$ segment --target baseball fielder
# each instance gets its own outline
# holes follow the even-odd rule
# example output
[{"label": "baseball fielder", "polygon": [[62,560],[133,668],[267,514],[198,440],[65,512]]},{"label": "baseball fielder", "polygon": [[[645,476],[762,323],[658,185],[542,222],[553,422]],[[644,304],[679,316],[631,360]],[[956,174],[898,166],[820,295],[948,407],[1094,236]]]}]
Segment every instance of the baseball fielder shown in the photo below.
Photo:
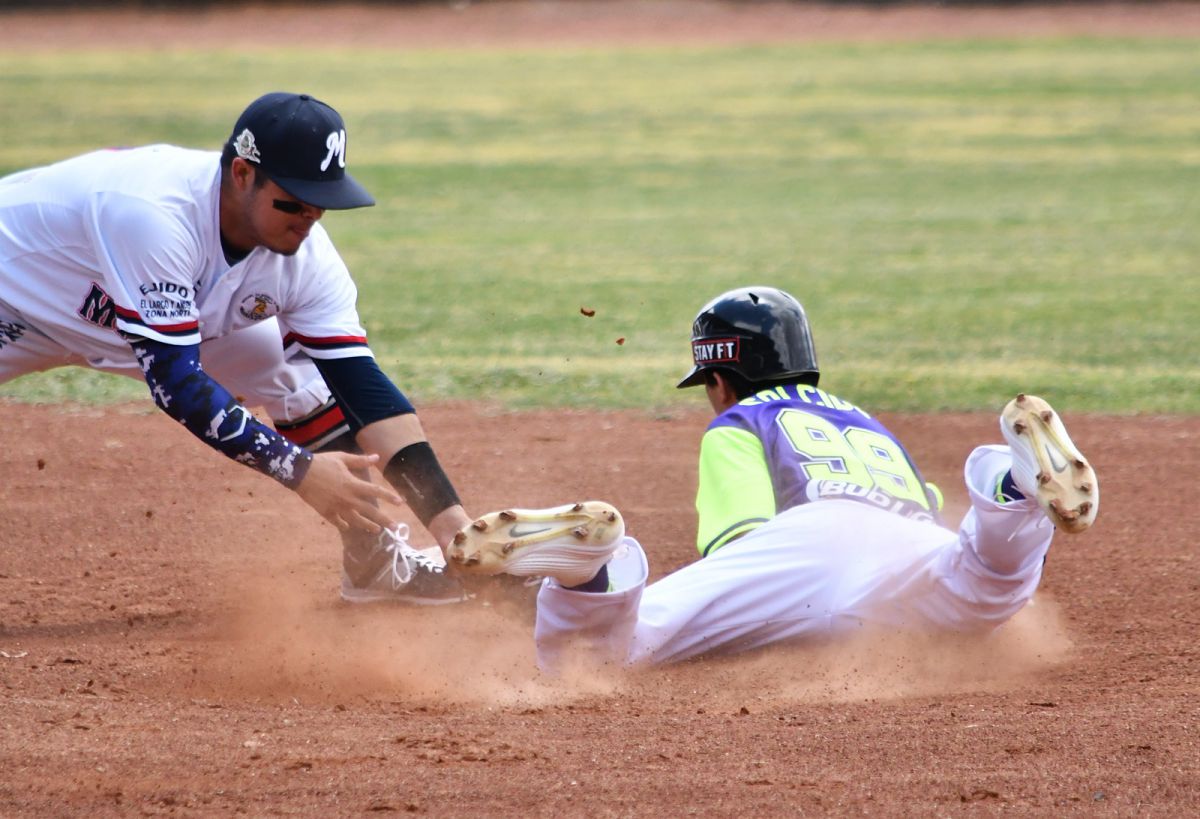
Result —
[{"label": "baseball fielder", "polygon": [[486,515],[458,533],[448,556],[465,571],[548,576],[539,590],[535,636],[542,667],[556,668],[569,646],[581,643],[600,659],[632,665],[672,662],[707,653],[736,652],[778,642],[853,633],[866,624],[922,630],[974,631],[995,628],[1022,608],[1036,590],[1054,529],[1072,533],[1085,531],[1096,518],[1099,496],[1095,473],[1071,441],[1059,417],[1041,398],[1021,395],[1007,405],[999,422],[1008,446],[978,446],[965,462],[965,478],[971,506],[956,532],[941,525],[939,493],[927,484],[898,439],[866,411],[818,387],[819,372],[807,316],[795,298],[775,288],[753,287],[726,292],[703,307],[692,324],[693,368],[678,386],[703,385],[716,415],[702,439],[699,468],[697,561],[647,587],[647,556],[612,506],[596,501],[542,510],[513,510]]},{"label": "baseball fielder", "polygon": [[[469,519],[429,444],[412,405],[377,366],[356,310],[356,287],[320,221],[326,210],[372,206],[375,200],[346,171],[346,126],[336,110],[306,94],[272,93],[255,100],[241,115],[220,154],[165,145],[95,152],[0,179],[0,383],[33,372],[72,364],[144,379],[157,406],[212,448],[284,484],[344,532],[342,597],[357,602],[384,598],[424,604],[462,600],[461,585],[406,541],[407,531],[379,507],[377,500],[405,501],[443,547]],[[376,463],[399,495],[369,481],[366,467]],[[253,417],[246,406],[263,406],[275,421],[275,429]]]}]

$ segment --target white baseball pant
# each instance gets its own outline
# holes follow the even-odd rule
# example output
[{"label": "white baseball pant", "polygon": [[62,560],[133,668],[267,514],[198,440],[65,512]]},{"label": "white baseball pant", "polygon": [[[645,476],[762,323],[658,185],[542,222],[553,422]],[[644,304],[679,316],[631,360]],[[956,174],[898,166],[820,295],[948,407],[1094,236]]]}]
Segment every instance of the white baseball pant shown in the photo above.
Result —
[{"label": "white baseball pant", "polygon": [[572,592],[547,579],[539,591],[535,629],[539,666],[554,672],[572,652],[585,651],[591,660],[638,666],[667,663],[703,654],[729,654],[775,643],[841,635],[871,626],[920,630],[980,631],[992,629],[1010,618],[1034,596],[1054,527],[1033,499],[1000,505],[991,498],[997,476],[1012,465],[1008,446],[982,446],[970,454],[964,469],[971,505],[957,532],[847,500],[824,500],[795,507],[712,554],[649,585],[645,553],[638,542],[628,536],[608,570],[615,590],[607,593]]}]

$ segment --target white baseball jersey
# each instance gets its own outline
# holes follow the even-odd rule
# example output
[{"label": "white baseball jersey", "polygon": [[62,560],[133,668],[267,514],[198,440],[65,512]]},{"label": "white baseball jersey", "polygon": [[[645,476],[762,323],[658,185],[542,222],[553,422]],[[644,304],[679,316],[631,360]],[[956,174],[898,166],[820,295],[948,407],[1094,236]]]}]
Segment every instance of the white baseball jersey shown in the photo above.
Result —
[{"label": "white baseball jersey", "polygon": [[1034,499],[999,504],[993,498],[996,477],[1012,466],[1008,446],[984,446],[971,453],[964,470],[971,506],[956,533],[929,520],[906,518],[874,506],[843,499],[820,500],[791,508],[712,554],[647,586],[648,567],[641,546],[629,537],[608,568],[614,591],[602,593],[569,590],[548,579],[539,591],[535,629],[539,664],[555,671],[578,649],[581,659],[639,665],[673,662],[702,654],[732,653],[784,641],[820,639],[861,630],[864,625],[921,631],[987,631],[1007,621],[1033,597],[1055,528]]},{"label": "white baseball jersey", "polygon": [[296,254],[286,257],[259,247],[231,267],[222,250],[219,227],[220,154],[163,145],[100,151],[0,179],[0,300],[32,327],[99,370],[134,367],[133,351],[114,329],[170,344],[190,344],[221,337],[276,316],[290,352],[302,351],[317,359],[371,355],[355,306],[356,288],[323,227],[316,223]]}]

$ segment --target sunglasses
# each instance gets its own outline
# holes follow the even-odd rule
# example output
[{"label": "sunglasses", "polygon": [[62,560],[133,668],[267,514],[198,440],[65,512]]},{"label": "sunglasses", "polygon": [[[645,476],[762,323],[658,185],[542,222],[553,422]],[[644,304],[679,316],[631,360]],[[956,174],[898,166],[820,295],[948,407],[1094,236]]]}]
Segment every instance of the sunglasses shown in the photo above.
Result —
[{"label": "sunglasses", "polygon": [[301,213],[305,206],[305,203],[293,200],[288,200],[274,199],[272,204],[274,209],[288,214],[295,215]]}]

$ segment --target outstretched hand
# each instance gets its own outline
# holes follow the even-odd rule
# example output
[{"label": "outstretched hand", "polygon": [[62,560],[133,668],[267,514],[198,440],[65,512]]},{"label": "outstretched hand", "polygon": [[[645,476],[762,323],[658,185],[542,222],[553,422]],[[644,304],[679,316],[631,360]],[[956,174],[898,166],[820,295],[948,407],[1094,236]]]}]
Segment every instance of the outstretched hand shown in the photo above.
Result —
[{"label": "outstretched hand", "polygon": [[402,505],[403,500],[391,490],[355,476],[354,471],[365,472],[378,461],[378,455],[363,455],[340,452],[315,453],[309,470],[297,489],[299,496],[327,520],[341,530],[357,529],[373,533],[395,524],[394,519],[378,506],[380,500]]}]

